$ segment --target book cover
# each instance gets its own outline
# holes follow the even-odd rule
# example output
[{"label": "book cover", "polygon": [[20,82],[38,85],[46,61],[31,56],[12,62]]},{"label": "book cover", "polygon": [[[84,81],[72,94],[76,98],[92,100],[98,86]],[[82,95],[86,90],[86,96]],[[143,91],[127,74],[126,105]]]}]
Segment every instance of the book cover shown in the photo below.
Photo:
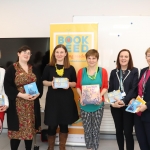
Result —
[{"label": "book cover", "polygon": [[0,106],[4,106],[5,105],[4,96],[0,94]]},{"label": "book cover", "polygon": [[35,95],[39,94],[39,92],[37,88],[37,86],[35,82],[32,82],[32,83],[25,85],[24,86],[25,91],[26,93],[34,96]]},{"label": "book cover", "polygon": [[133,113],[139,112],[138,111],[138,106],[141,104],[145,104],[146,103],[140,96],[136,96],[138,97],[134,100],[133,100],[131,104],[127,106],[129,107],[126,108],[126,111]]},{"label": "book cover", "polygon": [[100,87],[97,83],[96,85],[83,85],[82,88],[82,100],[84,104],[99,104],[100,98]]},{"label": "book cover", "polygon": [[120,90],[117,90],[107,93],[108,99],[109,104],[110,103],[114,103],[116,101],[115,98],[121,100],[123,98],[121,93]]},{"label": "book cover", "polygon": [[54,78],[54,88],[68,88],[68,79],[66,78]]}]

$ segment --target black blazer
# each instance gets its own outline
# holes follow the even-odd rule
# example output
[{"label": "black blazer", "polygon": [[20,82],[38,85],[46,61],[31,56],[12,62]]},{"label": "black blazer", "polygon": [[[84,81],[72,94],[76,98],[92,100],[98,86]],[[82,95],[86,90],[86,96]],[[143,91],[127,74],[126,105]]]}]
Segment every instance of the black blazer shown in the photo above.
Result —
[{"label": "black blazer", "polygon": [[[143,99],[146,101],[148,109],[143,112],[142,113],[141,117],[142,121],[146,121],[150,122],[150,79],[149,77],[146,83],[144,94],[143,97],[144,95]],[[144,68],[143,68],[140,73],[140,76],[139,81],[140,81],[144,73],[148,68],[148,67]]]},{"label": "black blazer", "polygon": [[[132,98],[136,98],[137,94],[138,77],[138,69],[134,67],[132,70],[128,70],[128,72],[123,81],[124,90],[126,94],[125,99],[124,97],[124,102],[127,106],[129,102]],[[120,74],[118,69],[115,69],[111,71],[109,82],[109,87],[108,92],[113,92],[111,91],[116,90],[120,89]]]}]

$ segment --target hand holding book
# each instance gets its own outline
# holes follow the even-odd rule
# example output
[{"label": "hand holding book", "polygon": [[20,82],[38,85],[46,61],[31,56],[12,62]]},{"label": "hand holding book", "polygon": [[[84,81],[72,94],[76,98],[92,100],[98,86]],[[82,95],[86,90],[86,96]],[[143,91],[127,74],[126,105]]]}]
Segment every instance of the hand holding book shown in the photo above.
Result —
[{"label": "hand holding book", "polygon": [[4,105],[5,106],[0,106],[0,112],[3,112],[7,110],[8,106]]},{"label": "hand holding book", "polygon": [[[138,97],[134,100],[132,100],[132,103],[128,105],[128,108],[127,106],[126,111],[133,113],[139,113],[145,111],[147,108],[148,107],[144,104],[146,103],[140,96],[136,96]],[[140,113],[139,116],[141,115]]]}]

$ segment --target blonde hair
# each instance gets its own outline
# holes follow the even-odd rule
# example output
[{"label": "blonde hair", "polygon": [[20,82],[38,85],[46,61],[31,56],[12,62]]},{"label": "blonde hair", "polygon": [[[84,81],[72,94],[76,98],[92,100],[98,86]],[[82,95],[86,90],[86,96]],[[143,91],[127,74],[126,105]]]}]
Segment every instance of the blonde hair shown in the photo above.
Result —
[{"label": "blonde hair", "polygon": [[147,53],[150,53],[150,47],[146,50],[145,55],[147,55]]}]

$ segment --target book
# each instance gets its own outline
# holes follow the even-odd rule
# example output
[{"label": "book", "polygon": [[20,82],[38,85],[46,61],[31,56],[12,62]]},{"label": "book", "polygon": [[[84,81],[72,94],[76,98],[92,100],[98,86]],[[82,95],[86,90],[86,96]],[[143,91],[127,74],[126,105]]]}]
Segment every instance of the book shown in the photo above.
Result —
[{"label": "book", "polygon": [[4,96],[0,94],[0,106],[4,106],[5,105]]},{"label": "book", "polygon": [[126,109],[127,112],[135,113],[138,112],[138,106],[141,104],[145,104],[146,103],[140,96],[136,96],[138,97],[134,100],[133,100],[131,104],[130,103]]},{"label": "book", "polygon": [[68,84],[70,84],[68,82],[68,78],[54,78],[54,88],[68,88]]},{"label": "book", "polygon": [[25,92],[28,94],[32,95],[33,96],[39,94],[39,92],[37,88],[37,86],[35,82],[32,82],[32,83],[24,85]]},{"label": "book", "polygon": [[85,105],[88,104],[99,104],[100,100],[100,87],[97,83],[96,85],[82,85],[82,96],[81,94],[82,101]]},{"label": "book", "polygon": [[122,95],[120,91],[121,90],[114,90],[114,91],[107,93],[108,99],[108,103],[113,103],[117,100],[114,99],[122,100],[120,99],[123,99]]}]

